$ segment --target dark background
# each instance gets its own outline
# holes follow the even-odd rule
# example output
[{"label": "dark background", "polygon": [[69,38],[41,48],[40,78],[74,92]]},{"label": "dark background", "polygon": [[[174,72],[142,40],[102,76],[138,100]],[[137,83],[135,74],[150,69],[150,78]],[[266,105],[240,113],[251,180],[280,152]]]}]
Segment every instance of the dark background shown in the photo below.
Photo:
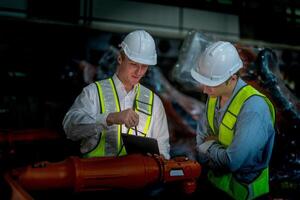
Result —
[{"label": "dark background", "polygon": [[[126,34],[118,31],[111,32],[90,28],[89,24],[92,20],[88,11],[91,1],[86,0],[82,2],[86,8],[83,16],[79,15],[80,0],[68,0],[64,1],[52,0],[39,1],[35,0],[28,0],[27,10],[10,10],[6,8],[0,8],[0,11],[10,11],[28,14],[28,18],[20,19],[0,16],[0,134],[5,135],[17,130],[36,129],[51,129],[58,133],[61,139],[50,141],[20,142],[15,143],[5,142],[0,144],[0,170],[3,171],[42,160],[57,161],[62,160],[68,156],[78,154],[78,144],[66,139],[62,129],[62,121],[65,114],[73,102],[75,98],[86,84],[83,79],[83,75],[78,65],[78,61],[85,60],[96,66],[99,60],[111,45],[117,48],[119,43]],[[299,35],[299,17],[294,9],[299,8],[299,3],[295,0],[277,1],[273,0],[263,1],[218,1],[214,0],[208,1],[171,1],[163,0],[161,1],[141,1],[146,2],[200,9],[233,14],[237,14],[240,19],[240,28],[241,38],[246,39],[261,40],[266,42],[288,44],[290,48],[280,49],[273,48],[278,54],[278,61],[281,71],[285,73],[287,81],[294,83],[294,86],[287,85],[296,96],[300,98],[299,69],[300,54],[296,47],[300,44]],[[167,79],[180,91],[203,100],[203,96],[182,89],[179,84],[170,79],[170,72],[177,60],[183,39],[165,38],[155,36],[158,52],[158,65]],[[277,197],[287,196],[284,192],[299,190],[299,177],[295,176],[291,178],[290,174],[278,174],[286,177],[276,188],[282,188],[283,193],[278,189]],[[292,159],[293,166],[288,169],[283,169],[290,173],[299,170],[297,147],[294,138],[286,144],[291,147],[287,159]],[[292,9],[289,15],[285,13],[288,8]],[[77,20],[82,20],[84,24],[79,24]],[[299,129],[292,126],[291,131]]]}]

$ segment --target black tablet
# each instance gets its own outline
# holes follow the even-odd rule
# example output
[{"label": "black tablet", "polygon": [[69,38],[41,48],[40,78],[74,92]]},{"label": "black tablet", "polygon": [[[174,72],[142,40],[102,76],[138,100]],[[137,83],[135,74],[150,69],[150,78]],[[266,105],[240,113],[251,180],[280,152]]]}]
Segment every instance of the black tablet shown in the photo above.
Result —
[{"label": "black tablet", "polygon": [[158,143],[156,139],[142,136],[139,136],[127,134],[122,134],[122,140],[128,154],[138,153],[147,154],[145,153],[157,154],[159,155],[160,153],[159,152]]}]

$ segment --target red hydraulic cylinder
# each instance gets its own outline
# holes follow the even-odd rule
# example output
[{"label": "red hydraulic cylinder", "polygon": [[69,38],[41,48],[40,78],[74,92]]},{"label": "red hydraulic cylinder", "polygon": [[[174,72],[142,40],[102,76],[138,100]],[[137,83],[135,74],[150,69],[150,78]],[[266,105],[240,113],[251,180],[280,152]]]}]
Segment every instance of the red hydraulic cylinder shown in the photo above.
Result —
[{"label": "red hydraulic cylinder", "polygon": [[200,176],[201,168],[197,162],[186,159],[176,160],[174,159],[166,160],[159,156],[150,156],[138,154],[134,154],[120,157],[111,157],[89,158],[82,159],[77,157],[71,157],[61,162],[54,163],[42,162],[20,169],[13,170],[10,175],[26,190],[40,190],[63,189],[72,189],[77,192],[86,191],[109,190],[114,189],[139,189],[160,182],[168,183],[169,182],[181,181],[187,189],[184,191],[191,193],[195,188],[195,180]]}]

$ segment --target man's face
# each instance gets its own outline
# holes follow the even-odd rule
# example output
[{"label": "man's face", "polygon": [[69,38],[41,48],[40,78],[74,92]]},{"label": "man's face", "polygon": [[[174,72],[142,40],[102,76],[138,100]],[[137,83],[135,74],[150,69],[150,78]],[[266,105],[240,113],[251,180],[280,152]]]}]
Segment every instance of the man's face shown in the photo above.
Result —
[{"label": "man's face", "polygon": [[140,79],[144,76],[147,71],[148,67],[148,65],[138,63],[131,60],[126,56],[124,54],[123,56],[119,55],[118,60],[119,65],[117,73],[119,78],[125,86],[127,90],[128,88],[132,89],[132,87],[138,83],[139,83]]},{"label": "man's face", "polygon": [[203,86],[203,93],[207,94],[209,96],[214,98],[217,97],[225,95],[228,93],[228,89],[227,84],[229,83],[225,82],[217,86]]}]

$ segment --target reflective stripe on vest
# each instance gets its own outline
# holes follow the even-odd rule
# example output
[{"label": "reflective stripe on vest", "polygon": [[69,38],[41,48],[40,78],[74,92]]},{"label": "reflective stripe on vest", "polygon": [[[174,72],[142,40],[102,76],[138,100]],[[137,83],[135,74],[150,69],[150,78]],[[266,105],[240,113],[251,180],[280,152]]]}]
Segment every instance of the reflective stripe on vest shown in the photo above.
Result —
[{"label": "reflective stripe on vest", "polygon": [[[135,100],[135,110],[139,115],[139,123],[137,127],[137,134],[141,136],[146,136],[148,132],[151,121],[153,106],[154,94],[152,91],[145,87],[139,84],[137,90],[138,88],[137,94]],[[135,131],[131,129],[130,128],[129,134],[135,134]]]},{"label": "reflective stripe on vest", "polygon": [[[128,154],[123,146],[121,141],[122,125],[113,125],[109,126],[108,130],[103,130],[100,134],[98,142],[94,149],[84,155],[84,157],[89,157],[112,156],[120,156]],[[152,91],[139,84],[136,98],[134,102],[139,102],[140,105],[148,105],[140,107],[135,109],[139,115],[139,124],[137,129],[143,131],[138,131],[140,135],[146,136],[148,131],[151,120],[152,114],[153,97],[154,95]],[[120,105],[118,96],[113,80],[110,78],[95,83],[97,87],[99,97],[100,113],[120,112]],[[129,132],[132,132],[131,128]],[[134,104],[138,105],[137,103]]]},{"label": "reflective stripe on vest", "polygon": [[[221,122],[218,133],[215,132],[214,125],[214,117],[217,98],[209,98],[208,103],[207,113],[207,117],[208,123],[210,127],[214,134],[218,134],[218,139],[220,143],[227,147],[231,144],[234,136],[234,130],[237,118],[242,107],[245,101],[251,97],[257,95],[263,97],[268,105],[274,125],[275,121],[275,110],[273,105],[268,98],[249,85],[246,85],[240,89],[236,95],[232,100],[225,113]],[[249,184],[240,183],[234,178],[232,174],[228,174],[221,176],[215,176],[211,170],[208,174],[208,179],[218,188],[226,192],[235,199],[253,199],[269,192],[269,177],[268,168],[265,168],[255,180]]]},{"label": "reflective stripe on vest", "polygon": [[[274,125],[275,121],[275,110],[272,104],[268,98],[249,85],[248,85],[241,88],[236,95],[232,100],[225,113],[221,122],[219,129],[219,133],[218,138],[220,143],[227,147],[232,141],[234,134],[235,122],[236,124],[237,117],[245,101],[252,96],[257,95],[263,97],[267,103],[269,107],[271,114],[272,119]],[[208,123],[212,131],[216,134],[214,128],[214,120],[215,110],[217,99],[218,98],[209,98],[208,102],[208,106],[207,117]]]}]

